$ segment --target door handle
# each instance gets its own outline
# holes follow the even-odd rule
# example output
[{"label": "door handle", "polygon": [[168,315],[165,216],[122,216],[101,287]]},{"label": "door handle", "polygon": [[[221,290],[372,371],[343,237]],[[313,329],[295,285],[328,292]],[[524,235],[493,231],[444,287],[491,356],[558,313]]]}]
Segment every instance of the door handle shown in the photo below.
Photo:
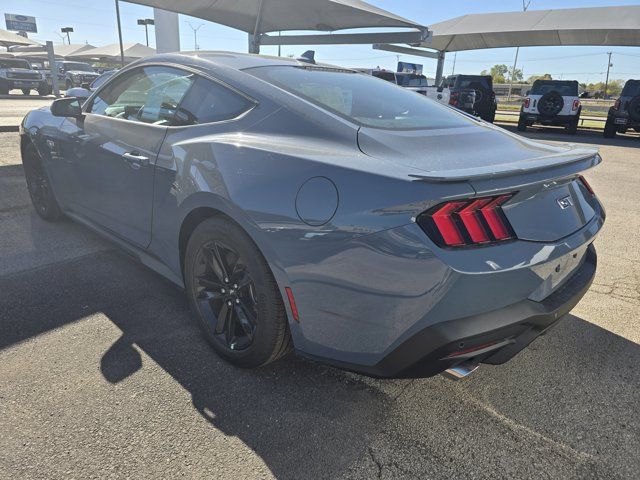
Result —
[{"label": "door handle", "polygon": [[122,155],[123,159],[128,163],[129,163],[132,168],[137,169],[143,166],[148,166],[150,162],[149,158],[143,155],[136,151],[131,152],[127,152]]}]

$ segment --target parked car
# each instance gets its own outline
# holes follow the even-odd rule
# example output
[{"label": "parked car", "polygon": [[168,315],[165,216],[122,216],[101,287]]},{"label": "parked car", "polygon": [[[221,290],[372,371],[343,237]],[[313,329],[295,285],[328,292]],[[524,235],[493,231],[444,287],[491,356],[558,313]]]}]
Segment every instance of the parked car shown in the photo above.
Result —
[{"label": "parked car", "polygon": [[[92,66],[86,62],[70,61],[58,61],[56,64],[58,68],[58,80],[62,83],[61,87],[67,90],[74,87],[79,87],[85,84],[89,84],[99,77],[99,74],[95,72]],[[49,74],[49,83],[51,80]]]},{"label": "parked car", "polygon": [[40,95],[49,95],[51,92],[46,83],[42,74],[38,71],[33,69],[27,60],[8,58],[0,58],[0,94],[7,95],[11,89],[20,89],[24,95],[29,95],[32,90],[37,90]]},{"label": "parked car", "polygon": [[593,242],[604,222],[604,209],[581,174],[601,161],[596,149],[587,146],[540,143],[510,133],[394,85],[342,68],[291,59],[202,51],[196,53],[157,55],[127,66],[96,90],[82,106],[77,98],[58,98],[49,109],[32,110],[20,125],[21,149],[29,192],[38,215],[51,222],[65,215],[94,229],[185,290],[193,314],[216,353],[237,366],[256,367],[274,361],[293,349],[299,354],[343,368],[383,377],[434,375],[443,371],[463,377],[481,363],[500,364],[510,359],[572,309],[588,289],[597,268]]},{"label": "parked car", "polygon": [[607,139],[615,137],[617,133],[625,133],[631,128],[640,133],[640,80],[628,80],[623,89],[620,97],[609,110],[607,119],[604,130],[604,135]]},{"label": "parked car", "polygon": [[493,84],[492,77],[487,75],[466,75],[459,74],[446,77],[443,83],[443,88],[449,91],[450,104],[466,112],[479,117],[491,123],[495,122],[495,116],[497,108],[497,102],[495,93],[493,90]]},{"label": "parked car", "polygon": [[536,80],[533,84],[531,90],[523,101],[518,124],[518,131],[525,131],[527,127],[537,123],[543,125],[564,126],[568,134],[576,134],[581,112],[581,104],[578,95],[578,82],[567,80]]},{"label": "parked car", "polygon": [[99,76],[92,82],[89,84],[84,84],[80,87],[73,87],[69,89],[65,92],[65,96],[70,97],[74,97],[79,99],[83,102],[100,86],[108,79],[116,73],[117,73],[117,70],[110,70],[103,73]]},{"label": "parked car", "polygon": [[[390,82],[412,91],[426,96],[439,103],[448,104],[450,99],[449,91],[434,85],[430,85],[427,77],[422,74],[403,72],[395,72],[384,69],[358,69],[356,70]],[[470,102],[473,103],[473,98]]]}]

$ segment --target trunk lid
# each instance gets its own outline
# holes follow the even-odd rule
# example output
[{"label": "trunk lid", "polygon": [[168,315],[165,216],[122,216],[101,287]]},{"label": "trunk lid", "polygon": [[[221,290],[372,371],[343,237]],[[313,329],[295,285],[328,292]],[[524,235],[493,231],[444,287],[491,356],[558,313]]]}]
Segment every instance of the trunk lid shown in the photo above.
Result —
[{"label": "trunk lid", "polygon": [[361,128],[358,135],[360,149],[367,155],[384,158],[397,164],[421,170],[425,174],[409,175],[421,181],[437,183],[469,182],[479,196],[489,196],[504,193],[514,193],[514,197],[502,206],[504,212],[518,238],[525,240],[550,242],[568,236],[581,228],[593,218],[598,207],[597,201],[578,178],[579,172],[597,165],[600,161],[597,149],[569,144],[554,144],[531,140],[515,135],[493,126],[480,126],[414,131],[395,131]]}]

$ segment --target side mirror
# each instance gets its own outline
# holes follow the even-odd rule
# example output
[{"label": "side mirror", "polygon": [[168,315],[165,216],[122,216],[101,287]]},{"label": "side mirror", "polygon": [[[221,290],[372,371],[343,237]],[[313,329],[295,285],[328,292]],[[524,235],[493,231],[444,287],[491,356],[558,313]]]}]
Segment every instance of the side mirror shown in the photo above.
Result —
[{"label": "side mirror", "polygon": [[73,97],[67,98],[55,99],[51,106],[51,112],[54,116],[59,117],[72,117],[79,118],[82,114],[82,109],[80,99]]}]

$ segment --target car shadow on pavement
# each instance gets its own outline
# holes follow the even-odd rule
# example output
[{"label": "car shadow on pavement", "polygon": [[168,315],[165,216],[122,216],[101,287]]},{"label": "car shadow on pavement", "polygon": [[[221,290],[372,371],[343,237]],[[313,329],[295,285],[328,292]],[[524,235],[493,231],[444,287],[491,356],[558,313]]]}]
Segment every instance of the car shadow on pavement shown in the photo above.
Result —
[{"label": "car shadow on pavement", "polygon": [[[555,454],[583,479],[611,469],[624,473],[632,471],[639,448],[638,402],[640,351],[638,345],[572,315],[505,366],[484,366],[470,378],[456,384],[440,377],[416,380],[375,380],[308,362],[292,356],[257,370],[239,370],[220,360],[206,343],[190,315],[182,292],[129,258],[114,251],[105,251],[0,278],[0,350],[100,312],[119,328],[123,334],[102,356],[99,369],[106,380],[115,385],[140,371],[143,364],[138,348],[190,393],[194,409],[213,426],[227,435],[237,437],[260,456],[276,478],[370,478],[405,461],[404,476],[427,477],[487,475],[486,466],[476,461],[477,456],[489,457],[497,468],[515,464],[521,473],[537,468]],[[396,457],[385,458],[381,444]],[[70,337],[68,349],[79,348]],[[600,463],[604,451],[609,460]]]},{"label": "car shadow on pavement", "polygon": [[577,135],[568,135],[560,128],[538,126],[528,128],[526,132],[518,132],[516,128],[511,125],[501,124],[500,127],[533,140],[552,141],[570,143],[589,144],[594,145],[636,148],[640,148],[640,135],[636,133],[625,134],[621,134],[612,139],[604,138],[601,131],[595,131],[579,130]]}]

